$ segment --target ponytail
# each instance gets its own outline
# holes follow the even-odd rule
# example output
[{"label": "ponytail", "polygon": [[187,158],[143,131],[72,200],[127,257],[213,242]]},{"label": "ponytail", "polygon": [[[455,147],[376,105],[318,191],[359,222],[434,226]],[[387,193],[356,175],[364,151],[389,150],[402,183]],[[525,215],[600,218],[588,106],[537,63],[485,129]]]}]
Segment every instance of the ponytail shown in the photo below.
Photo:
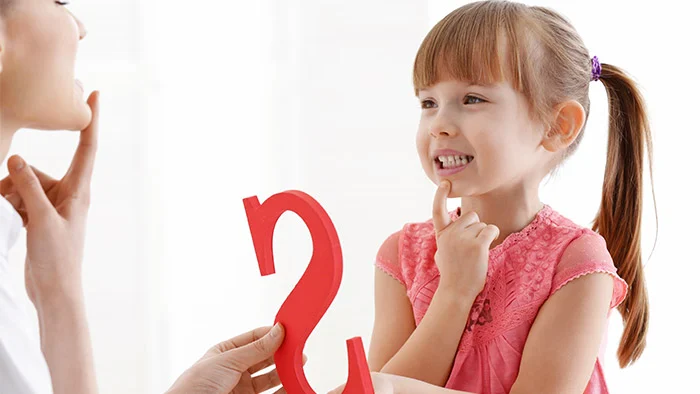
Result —
[{"label": "ponytail", "polygon": [[641,254],[641,234],[643,170],[645,149],[648,156],[653,193],[653,177],[651,177],[652,157],[652,145],[650,129],[643,99],[634,82],[619,68],[603,63],[600,79],[604,85],[609,99],[609,132],[607,157],[601,205],[593,224],[593,230],[598,232],[604,238],[620,277],[628,283],[629,287],[628,295],[618,307],[623,319],[624,329],[617,353],[620,367],[624,368],[637,360],[645,349],[649,322],[649,305]]}]

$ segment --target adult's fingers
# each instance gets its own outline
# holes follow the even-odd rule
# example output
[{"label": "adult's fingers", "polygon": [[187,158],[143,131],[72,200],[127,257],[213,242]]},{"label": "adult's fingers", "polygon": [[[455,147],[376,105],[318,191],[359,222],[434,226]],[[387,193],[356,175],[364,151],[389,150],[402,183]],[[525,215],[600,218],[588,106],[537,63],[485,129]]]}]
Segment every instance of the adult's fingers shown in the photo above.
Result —
[{"label": "adult's fingers", "polygon": [[[35,166],[30,166],[30,167],[37,177],[44,191],[56,184],[57,180],[39,170]],[[15,194],[16,190],[11,176],[8,176],[0,181],[0,195],[7,197],[8,195]]]},{"label": "adult's fingers", "polygon": [[45,190],[50,187],[57,183],[57,180],[46,174],[40,170],[33,166],[30,166],[30,167],[37,177],[37,178],[42,186],[43,189]]},{"label": "adult's fingers", "polygon": [[223,353],[230,350],[234,349],[239,348],[248,344],[256,341],[268,334],[272,328],[270,325],[265,327],[260,327],[217,344],[214,348],[218,350],[219,353]]},{"label": "adult's fingers", "polygon": [[24,226],[26,226],[28,219],[26,210],[19,194],[15,193],[12,193],[4,197],[12,205],[15,210],[20,216],[22,220]]},{"label": "adult's fingers", "polygon": [[[275,363],[274,358],[274,356],[271,357],[259,363],[254,365],[248,369],[249,374],[254,374],[274,364]],[[303,355],[303,365],[305,365],[308,359],[308,358],[304,353]]]},{"label": "adult's fingers", "polygon": [[98,141],[99,119],[100,108],[99,105],[99,92],[93,91],[89,97],[87,102],[91,109],[92,113],[92,119],[89,125],[85,129],[81,131],[79,144],[75,152],[73,159],[66,176],[69,185],[76,188],[76,193],[85,193],[89,191],[97,149]]},{"label": "adult's fingers", "polygon": [[16,211],[19,211],[23,209],[23,204],[20,195],[17,193],[12,193],[5,196],[4,197],[13,207]]},{"label": "adult's fingers", "polygon": [[271,357],[282,344],[284,337],[284,330],[279,322],[276,326],[261,338],[255,341],[241,347],[227,351],[223,354],[229,368],[242,372],[247,370],[252,366],[262,362]]},{"label": "adult's fingers", "polygon": [[276,369],[269,372],[252,378],[252,383],[253,389],[255,393],[261,393],[268,390],[281,385],[280,378]]},{"label": "adult's fingers", "polygon": [[443,180],[437,188],[433,203],[433,221],[436,233],[439,233],[451,224],[451,219],[446,205],[446,201],[450,191],[451,185],[449,181]]},{"label": "adult's fingers", "polygon": [[38,178],[32,170],[21,157],[15,155],[8,160],[8,167],[15,189],[20,196],[30,219],[35,216],[39,217],[50,213],[54,209],[44,192]]},{"label": "adult's fingers", "polygon": [[0,181],[0,195],[4,196],[8,196],[7,195],[15,192],[14,187],[14,185],[12,181],[12,179],[8,174],[8,176],[1,180]]},{"label": "adult's fingers", "polygon": [[271,357],[263,361],[252,366],[248,369],[249,374],[254,374],[259,371],[272,365],[275,363],[274,358],[274,356]]}]

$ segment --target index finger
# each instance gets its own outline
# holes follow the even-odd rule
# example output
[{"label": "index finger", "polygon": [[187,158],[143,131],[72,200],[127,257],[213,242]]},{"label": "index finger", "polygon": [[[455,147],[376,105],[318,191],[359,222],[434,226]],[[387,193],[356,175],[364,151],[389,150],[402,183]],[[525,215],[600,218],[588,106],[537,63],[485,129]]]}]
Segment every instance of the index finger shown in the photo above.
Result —
[{"label": "index finger", "polygon": [[95,91],[89,97],[87,102],[91,109],[92,113],[92,118],[90,123],[80,134],[80,140],[69,169],[66,175],[70,185],[74,185],[78,191],[86,191],[89,187],[92,176],[97,148],[98,133],[99,125],[99,92]]},{"label": "index finger", "polygon": [[451,185],[449,181],[443,180],[439,185],[434,198],[433,207],[433,220],[436,233],[440,232],[452,223],[446,204],[447,198],[451,189]]}]

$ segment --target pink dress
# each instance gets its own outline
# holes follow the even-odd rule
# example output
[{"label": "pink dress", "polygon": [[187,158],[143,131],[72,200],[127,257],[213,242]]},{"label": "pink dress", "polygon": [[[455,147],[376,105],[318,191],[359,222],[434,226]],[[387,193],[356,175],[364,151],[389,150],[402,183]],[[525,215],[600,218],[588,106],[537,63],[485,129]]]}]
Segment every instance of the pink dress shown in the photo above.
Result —
[{"label": "pink dress", "polygon": [[[523,350],[531,327],[540,308],[551,295],[570,281],[584,275],[597,272],[609,273],[615,280],[610,312],[622,302],[627,292],[627,284],[617,274],[604,239],[592,230],[577,225],[545,205],[532,222],[522,230],[507,237],[502,243],[491,250],[485,287],[475,300],[458,349],[452,371],[446,384],[447,388],[484,394],[508,393],[517,378]],[[409,224],[386,240],[378,254],[376,265],[404,285],[411,303],[416,324],[420,323],[439,284],[439,272],[434,261],[436,245],[433,225],[431,221]],[[608,394],[602,367],[602,356],[605,346],[604,339],[591,377],[584,394]],[[452,215],[454,220],[458,214],[456,210]]]}]

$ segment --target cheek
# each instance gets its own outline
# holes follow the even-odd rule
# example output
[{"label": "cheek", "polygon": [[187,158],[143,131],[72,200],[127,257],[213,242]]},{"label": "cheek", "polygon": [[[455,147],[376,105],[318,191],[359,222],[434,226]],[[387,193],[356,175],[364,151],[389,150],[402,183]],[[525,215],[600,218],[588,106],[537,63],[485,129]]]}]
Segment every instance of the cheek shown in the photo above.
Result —
[{"label": "cheek", "polygon": [[420,125],[416,135],[416,146],[418,155],[423,169],[426,175],[431,179],[433,179],[435,175],[432,160],[430,156],[430,146],[431,138],[429,132]]},{"label": "cheek", "polygon": [[493,127],[484,129],[484,132],[472,136],[471,142],[476,152],[477,158],[477,167],[481,175],[492,177],[498,176],[498,173],[511,170],[514,164],[517,165],[519,156],[518,140],[514,139],[512,134],[508,132],[504,127]]},{"label": "cheek", "polygon": [[430,149],[430,137],[428,132],[420,125],[416,135],[416,144],[417,152],[421,160],[421,162],[425,163],[425,161],[430,161],[429,155]]},{"label": "cheek", "polygon": [[498,135],[491,135],[485,138],[480,141],[480,152],[481,162],[480,169],[484,170],[491,177],[497,178],[508,177],[526,170],[531,167],[531,161],[534,152],[533,149],[536,145],[534,141],[526,135],[527,131],[513,127],[509,132]]},{"label": "cheek", "polygon": [[77,50],[77,39],[74,43],[64,24],[64,29],[60,29],[56,25],[54,29],[33,29],[17,46],[18,56],[17,60],[20,76],[31,89],[31,94],[39,100],[47,96],[60,101],[71,98],[73,93],[74,73],[74,67]]}]

